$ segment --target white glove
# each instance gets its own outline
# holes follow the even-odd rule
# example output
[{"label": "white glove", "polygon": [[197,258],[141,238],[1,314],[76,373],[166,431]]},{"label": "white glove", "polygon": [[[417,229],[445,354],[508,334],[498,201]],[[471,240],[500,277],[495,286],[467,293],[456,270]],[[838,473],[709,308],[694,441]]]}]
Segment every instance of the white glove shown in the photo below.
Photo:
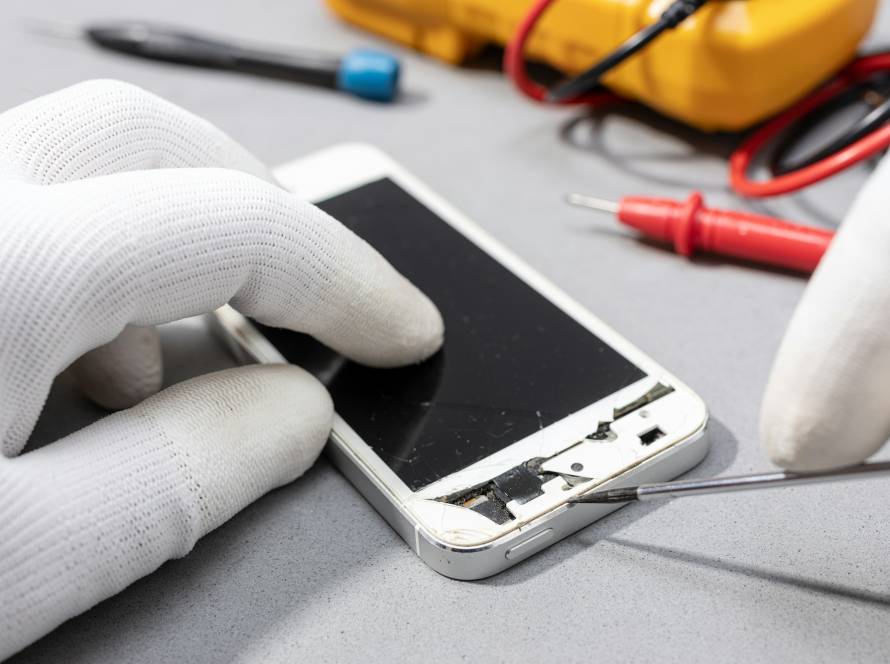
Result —
[{"label": "white glove", "polygon": [[814,275],[792,319],[774,365],[761,410],[761,437],[766,451],[777,465],[800,470],[812,470],[859,463],[877,451],[890,438],[890,159],[885,157],[860,193]]},{"label": "white glove", "polygon": [[444,330],[436,307],[364,242],[321,211],[273,185],[261,164],[219,130],[165,101],[124,83],[100,81],[85,83],[33,101],[0,115],[0,576],[0,660],[172,559],[186,554],[198,539],[263,494],[300,476],[317,457],[331,427],[332,405],[324,388],[304,370],[289,366],[244,367],[187,381],[41,449],[21,454],[55,376],[72,363],[88,394],[109,407],[129,406],[160,388],[160,349],[153,325],[209,311],[227,302],[264,323],[306,332],[352,359],[378,367],[421,361],[439,348]]}]

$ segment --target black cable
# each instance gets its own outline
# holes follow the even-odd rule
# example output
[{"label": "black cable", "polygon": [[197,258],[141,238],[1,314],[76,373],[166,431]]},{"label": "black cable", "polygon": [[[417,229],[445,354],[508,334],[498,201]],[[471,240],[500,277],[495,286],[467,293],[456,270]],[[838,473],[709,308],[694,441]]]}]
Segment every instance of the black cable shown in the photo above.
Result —
[{"label": "black cable", "polygon": [[553,102],[560,102],[579,97],[592,91],[598,84],[603,75],[645,47],[664,32],[675,27],[702,7],[709,0],[675,0],[662,14],[655,23],[639,31],[595,65],[576,77],[557,86],[548,93],[547,100]]},{"label": "black cable", "polygon": [[840,94],[806,116],[790,129],[776,146],[771,155],[769,167],[774,176],[781,176],[809,166],[836,153],[876,130],[890,120],[890,98],[886,98],[841,134],[824,145],[796,159],[789,157],[792,150],[823,121],[845,107],[863,99],[871,91],[885,98],[888,89],[888,81],[885,76],[883,81],[866,81]]},{"label": "black cable", "polygon": [[659,21],[637,33],[598,63],[578,76],[557,86],[548,93],[548,101],[557,102],[578,97],[591,91],[597,86],[601,77],[629,57],[643,48],[656,38],[668,28]]}]

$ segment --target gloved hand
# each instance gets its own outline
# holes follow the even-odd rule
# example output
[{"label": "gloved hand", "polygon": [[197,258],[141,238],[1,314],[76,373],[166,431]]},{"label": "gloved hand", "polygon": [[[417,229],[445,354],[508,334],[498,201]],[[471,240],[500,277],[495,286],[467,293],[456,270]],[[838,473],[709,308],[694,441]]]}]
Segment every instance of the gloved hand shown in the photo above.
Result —
[{"label": "gloved hand", "polygon": [[799,470],[813,470],[858,463],[877,451],[890,438],[890,158],[885,157],[860,193],[809,284],[783,340],[764,397],[761,414],[761,439],[768,454],[777,465]]},{"label": "gloved hand", "polygon": [[[159,98],[123,83],[100,81],[81,84],[0,114],[0,587],[0,660],[172,559],[186,554],[200,538],[264,493],[301,475],[317,456],[331,428],[332,404],[324,388],[302,369],[284,365],[240,368],[193,379],[137,403],[160,388],[160,345],[153,325],[213,310],[226,303],[267,324],[307,332],[343,354],[365,364],[384,367],[421,361],[437,350],[443,335],[442,321],[434,305],[369,246],[322,211],[275,186],[263,165],[219,130]],[[71,364],[88,395],[113,409],[131,406],[51,445],[20,455],[56,375]]]}]

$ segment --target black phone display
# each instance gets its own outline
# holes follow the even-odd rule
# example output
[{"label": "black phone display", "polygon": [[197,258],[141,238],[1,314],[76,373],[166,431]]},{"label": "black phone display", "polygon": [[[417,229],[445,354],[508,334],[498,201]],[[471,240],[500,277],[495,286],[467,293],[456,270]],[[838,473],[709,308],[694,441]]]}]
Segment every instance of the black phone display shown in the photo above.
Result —
[{"label": "black phone display", "polygon": [[287,360],[316,374],[328,385],[338,413],[412,491],[464,468],[643,378],[646,374],[389,179],[383,178],[322,202],[320,206],[366,240],[436,303],[445,321],[444,349],[423,364],[397,369],[373,369],[349,362],[304,334],[256,325]]}]

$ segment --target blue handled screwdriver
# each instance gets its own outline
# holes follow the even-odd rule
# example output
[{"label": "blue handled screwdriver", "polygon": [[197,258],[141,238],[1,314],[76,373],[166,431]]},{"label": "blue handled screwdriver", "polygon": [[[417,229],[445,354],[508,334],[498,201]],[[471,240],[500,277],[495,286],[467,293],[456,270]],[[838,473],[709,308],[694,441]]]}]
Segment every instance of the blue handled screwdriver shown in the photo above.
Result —
[{"label": "blue handled screwdriver", "polygon": [[[385,102],[392,101],[397,95],[400,63],[393,55],[369,49],[356,49],[343,56],[295,51],[276,51],[258,48],[167,27],[140,22],[120,22],[115,23],[91,25],[73,30],[77,35],[102,48],[147,59],[221,70],[239,72],[341,90],[366,99]],[[69,30],[60,29],[57,25],[40,22],[30,22],[34,30],[56,36],[73,36]]]}]

